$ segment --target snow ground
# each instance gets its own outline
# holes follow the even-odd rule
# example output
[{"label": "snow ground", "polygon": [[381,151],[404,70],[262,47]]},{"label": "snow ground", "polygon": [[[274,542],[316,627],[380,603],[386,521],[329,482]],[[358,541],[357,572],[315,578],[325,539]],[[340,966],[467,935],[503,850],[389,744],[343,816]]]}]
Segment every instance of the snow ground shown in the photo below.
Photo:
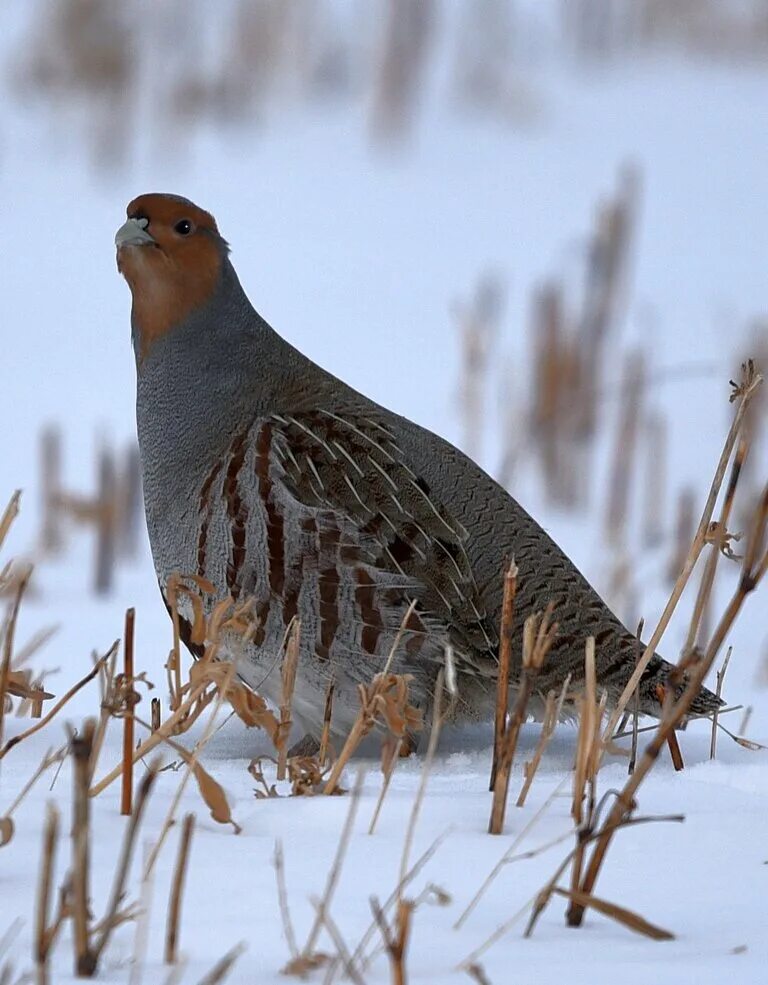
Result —
[{"label": "snow ground", "polygon": [[[3,259],[0,310],[5,369],[0,388],[2,499],[17,485],[25,488],[25,509],[6,547],[6,555],[30,550],[37,533],[36,439],[43,422],[59,420],[67,438],[67,480],[79,490],[91,487],[94,438],[101,431],[122,442],[133,434],[133,387],[127,291],[116,275],[111,241],[127,201],[142,190],[179,190],[215,211],[242,280],[260,311],[293,343],[375,398],[453,438],[457,347],[447,309],[491,265],[510,282],[504,345],[521,354],[531,288],[550,272],[567,272],[598,198],[613,186],[617,166],[630,157],[641,163],[645,186],[626,342],[646,331],[651,310],[658,368],[701,362],[709,371],[660,388],[655,397],[673,421],[670,449],[675,488],[693,482],[702,500],[727,427],[727,388],[739,336],[750,319],[768,310],[764,258],[768,252],[767,74],[754,69],[640,61],[596,72],[551,63],[533,78],[544,107],[541,119],[523,131],[456,119],[439,105],[426,112],[408,154],[384,160],[370,155],[358,110],[277,121],[256,140],[233,132],[201,134],[188,157],[159,159],[142,147],[124,173],[105,175],[90,169],[76,129],[50,133],[39,109],[6,100],[0,109],[0,194],[8,237]],[[658,945],[593,915],[579,933],[563,926],[563,903],[553,903],[531,941],[516,927],[482,958],[490,982],[680,982],[765,982],[768,777],[766,754],[743,750],[721,735],[717,763],[708,762],[708,729],[697,724],[680,739],[688,768],[677,776],[663,759],[641,791],[642,813],[685,813],[686,822],[633,829],[617,838],[598,887],[600,895],[628,906],[678,935]],[[289,953],[281,929],[271,861],[276,837],[284,843],[290,907],[301,943],[311,920],[310,896],[321,894],[349,799],[255,800],[246,764],[264,743],[232,723],[215,738],[204,759],[231,796],[241,835],[213,823],[192,789],[181,806],[199,816],[183,912],[181,948],[189,960],[183,981],[193,983],[228,949],[242,939],[247,945],[228,982],[276,982]],[[575,733],[559,729],[524,809],[509,808],[507,835],[488,838],[488,733],[445,737],[417,830],[414,857],[450,826],[451,832],[414,886],[437,883],[454,897],[449,907],[424,906],[416,915],[408,963],[411,982],[460,982],[454,967],[540,888],[566,850],[565,844],[507,869],[460,932],[451,926],[492,865],[569,771]],[[145,550],[105,602],[88,596],[90,545],[82,534],[61,561],[42,564],[18,628],[21,642],[43,625],[62,624],[38,663],[62,668],[50,685],[57,691],[86,671],[91,649],[104,650],[121,631],[124,608],[137,606],[137,664],[159,683],[171,635]],[[419,757],[399,766],[375,836],[365,834],[379,785],[371,767],[332,914],[352,945],[370,923],[368,896],[390,894],[422,762]],[[8,951],[18,971],[29,967],[43,806],[51,798],[61,807],[66,841],[71,776],[66,764],[52,793],[43,779],[19,809],[15,839],[0,851],[0,936],[17,916],[24,920]],[[755,706],[749,737],[768,743],[768,695],[755,684],[767,632],[765,592],[752,600],[733,635],[728,700]],[[598,509],[585,519],[554,514],[528,476],[516,493],[597,584],[604,573]],[[114,787],[94,802],[96,913],[103,908],[123,823]],[[161,936],[177,837],[174,833],[157,863],[144,982],[164,981]],[[63,741],[61,720],[5,759],[0,776],[1,812],[48,748]],[[113,983],[128,982],[133,929],[119,929],[100,977]],[[521,847],[542,845],[569,828],[567,799],[557,799]],[[664,601],[659,557],[642,559],[644,613],[651,626]],[[179,779],[164,772],[150,803],[142,840],[155,837]],[[70,982],[71,938],[67,929],[54,959],[54,982]],[[97,707],[93,689],[73,701],[66,717],[75,723]],[[686,608],[670,629],[664,652],[675,654],[686,626]],[[23,19],[17,3],[0,50],[12,51]],[[621,784],[625,767],[615,760],[602,773],[602,790]],[[103,750],[103,765],[117,761],[120,740],[115,729]],[[382,957],[364,977],[372,983],[390,980]],[[538,727],[529,725],[519,759],[533,747]],[[718,597],[725,602],[734,578],[724,572]],[[68,848],[62,845],[57,874],[65,872]]]}]

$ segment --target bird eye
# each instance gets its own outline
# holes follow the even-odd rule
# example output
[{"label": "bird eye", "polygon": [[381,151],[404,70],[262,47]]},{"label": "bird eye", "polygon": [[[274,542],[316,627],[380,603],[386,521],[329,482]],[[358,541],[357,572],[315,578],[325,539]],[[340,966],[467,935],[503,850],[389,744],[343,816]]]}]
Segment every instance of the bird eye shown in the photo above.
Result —
[{"label": "bird eye", "polygon": [[192,224],[190,220],[186,219],[183,219],[175,224],[174,228],[177,233],[183,236],[189,235],[192,231]]}]

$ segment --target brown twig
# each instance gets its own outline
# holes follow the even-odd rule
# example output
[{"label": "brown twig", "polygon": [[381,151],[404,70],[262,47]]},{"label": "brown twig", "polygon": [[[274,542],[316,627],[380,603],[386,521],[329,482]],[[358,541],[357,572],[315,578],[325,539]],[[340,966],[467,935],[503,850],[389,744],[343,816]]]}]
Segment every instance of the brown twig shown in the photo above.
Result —
[{"label": "brown twig", "polygon": [[123,649],[124,665],[123,672],[129,707],[126,708],[123,720],[123,755],[121,801],[121,815],[128,816],[132,811],[133,780],[134,716],[132,699],[134,692],[134,640],[135,608],[127,608],[125,616],[124,644]]},{"label": "brown twig", "polygon": [[[716,698],[721,698],[723,684],[732,652],[732,647],[728,647],[722,667],[717,673],[716,678],[717,683],[716,690]],[[719,707],[716,707],[712,717],[712,730],[710,748],[710,759],[716,759],[716,752],[717,730],[719,722]]]},{"label": "brown twig", "polygon": [[557,632],[557,623],[550,624],[552,609],[551,604],[543,614],[531,615],[525,622],[523,640],[522,671],[515,702],[508,726],[505,730],[494,787],[492,807],[488,831],[492,834],[502,834],[510,779],[519,732],[526,715],[527,707],[536,679]]},{"label": "brown twig", "polygon": [[[681,723],[698,693],[704,678],[711,668],[725,638],[749,594],[754,591],[768,569],[768,551],[764,547],[768,514],[768,484],[764,489],[745,551],[739,583],[702,657],[690,672],[685,688],[679,698],[668,707],[637,768],[617,797],[602,827],[601,835],[594,848],[581,887],[582,892],[591,895],[606,856],[607,850],[617,826],[632,810],[636,791],[654,764],[667,739]],[[575,914],[580,921],[584,909],[577,906]]]},{"label": "brown twig", "polygon": [[378,901],[375,897],[370,897],[371,909],[382,936],[386,951],[389,956],[392,976],[392,985],[406,985],[405,958],[414,906],[412,901],[400,899],[397,905],[394,928],[390,926],[384,914]]},{"label": "brown twig", "polygon": [[275,846],[274,864],[277,884],[279,905],[283,929],[290,952],[292,961],[296,961],[300,957],[294,929],[289,910],[285,874],[284,852],[281,839],[276,839]]},{"label": "brown twig", "polygon": [[360,800],[364,778],[364,773],[361,769],[358,773],[351,795],[350,803],[345,822],[339,840],[335,857],[329,872],[323,896],[318,905],[316,915],[306,942],[300,956],[307,959],[314,953],[321,927],[328,912],[339,878],[351,836]]},{"label": "brown twig", "polygon": [[0,747],[2,747],[6,699],[6,695],[8,688],[16,624],[22,599],[32,573],[32,566],[27,566],[21,573],[16,588],[15,594],[4,628],[3,650],[2,659],[0,663]]},{"label": "brown twig", "polygon": [[285,780],[288,751],[288,743],[292,722],[291,714],[293,695],[296,679],[301,639],[301,623],[299,619],[294,619],[284,654],[281,672],[281,682],[282,690],[280,710],[280,725],[276,744],[278,752],[277,773],[277,780]]},{"label": "brown twig", "polygon": [[329,681],[326,692],[324,710],[323,724],[318,755],[318,759],[321,769],[325,766],[329,753],[330,734],[332,715],[335,686],[335,682],[332,677]]},{"label": "brown twig", "polygon": [[50,921],[50,907],[54,876],[56,850],[58,841],[60,815],[55,806],[49,802],[46,809],[46,818],[43,839],[43,847],[41,859],[40,878],[37,897],[35,931],[35,954],[37,985],[47,985],[49,978],[49,969],[48,964],[51,951],[59,925]]},{"label": "brown twig", "polygon": [[516,803],[516,807],[523,807],[544,753],[553,735],[561,716],[571,679],[570,672],[564,682],[558,697],[554,691],[549,692],[546,699],[541,732],[534,754],[530,762],[526,762],[524,766],[524,781]]},{"label": "brown twig", "polygon": [[494,734],[493,758],[489,786],[489,791],[494,789],[507,720],[512,647],[512,631],[518,570],[513,558],[504,574],[504,584],[501,620]]},{"label": "brown twig", "polygon": [[11,527],[19,512],[19,506],[21,498],[21,490],[16,490],[11,496],[9,501],[0,519],[0,548],[2,548],[6,537]]},{"label": "brown twig", "polygon": [[15,746],[42,729],[78,691],[93,679],[100,671],[103,665],[109,658],[117,644],[115,642],[109,652],[99,659],[90,672],[68,691],[46,715],[25,731],[8,739],[6,743],[0,750],[0,761]]},{"label": "brown twig", "polygon": [[190,847],[195,823],[195,815],[189,812],[184,818],[169,901],[166,931],[164,960],[166,964],[177,964],[178,958],[179,925],[184,886],[188,864]]},{"label": "brown twig", "polygon": [[733,390],[732,399],[738,399],[738,407],[727,436],[691,548],[660,619],[635,669],[624,688],[608,721],[605,731],[606,738],[611,736],[645,671],[652,659],[706,542],[710,523],[730,458],[739,436],[746,411],[762,380],[762,376],[754,371],[754,365],[745,363],[742,383]]}]

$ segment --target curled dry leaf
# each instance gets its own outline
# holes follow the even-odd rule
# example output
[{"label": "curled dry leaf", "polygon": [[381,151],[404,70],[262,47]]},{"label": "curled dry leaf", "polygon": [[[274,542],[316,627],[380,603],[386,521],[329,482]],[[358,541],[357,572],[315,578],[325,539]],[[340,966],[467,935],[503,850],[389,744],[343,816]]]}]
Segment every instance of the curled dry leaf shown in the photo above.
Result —
[{"label": "curled dry leaf", "polygon": [[330,956],[322,952],[315,952],[309,955],[300,955],[290,960],[283,968],[281,972],[283,975],[304,978],[311,972],[327,965],[330,960]]},{"label": "curled dry leaf", "polygon": [[198,761],[190,762],[190,766],[202,796],[210,811],[211,817],[220,824],[231,824],[236,834],[240,833],[241,827],[234,821],[226,795],[222,787],[204,768]]},{"label": "curled dry leaf", "polygon": [[9,672],[7,680],[7,691],[10,695],[23,698],[32,701],[39,701],[48,700],[54,697],[54,695],[34,686],[31,682],[31,671],[13,670]]},{"label": "curled dry leaf", "polygon": [[7,845],[12,840],[15,829],[14,823],[11,817],[2,817],[0,820],[0,847]]},{"label": "curled dry leaf", "polygon": [[261,790],[256,789],[255,793],[256,799],[263,799],[276,798],[280,796],[274,784],[269,785],[264,775],[263,768],[264,761],[272,762],[276,766],[277,764],[275,758],[268,756],[260,756],[253,759],[248,767],[248,771],[262,788]]}]

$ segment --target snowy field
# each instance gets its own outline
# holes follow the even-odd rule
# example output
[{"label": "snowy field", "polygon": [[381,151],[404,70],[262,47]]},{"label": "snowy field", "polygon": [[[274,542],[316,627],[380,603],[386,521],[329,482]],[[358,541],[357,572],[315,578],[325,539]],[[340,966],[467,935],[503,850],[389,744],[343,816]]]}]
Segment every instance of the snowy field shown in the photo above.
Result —
[{"label": "snowy field", "polygon": [[[94,449],[101,435],[121,445],[135,434],[128,292],[115,271],[113,236],[129,200],[143,191],[178,191],[211,210],[232,247],[234,264],[256,308],[293,344],[373,398],[457,441],[458,347],[450,306],[470,294],[483,270],[498,270],[507,290],[502,343],[524,389],[531,291],[550,274],[568,276],[598,200],[614,187],[618,169],[628,160],[641,168],[643,188],[627,311],[617,352],[652,332],[655,406],[670,419],[668,467],[672,492],[693,485],[700,510],[732,415],[727,382],[747,349],[751,325],[768,311],[768,73],[760,66],[699,62],[670,55],[587,69],[565,58],[539,61],[529,80],[538,110],[525,127],[458,117],[428,89],[412,139],[403,151],[376,154],[366,142],[362,106],[277,115],[254,137],[235,129],[203,130],[161,155],[134,118],[127,125],[132,150],[122,169],[101,171],[90,162],[81,118],[6,96],[0,105],[0,188],[5,236],[1,270],[0,509],[16,487],[24,489],[22,510],[0,557],[34,556],[39,532],[38,436],[43,425],[56,420],[64,432],[66,483],[87,492],[95,481]],[[721,733],[716,762],[709,761],[709,725],[695,722],[679,739],[687,768],[675,774],[665,752],[639,794],[639,814],[684,814],[684,822],[643,825],[617,834],[596,894],[627,907],[676,935],[656,943],[592,912],[580,931],[564,926],[565,900],[554,899],[530,940],[522,938],[527,913],[478,958],[490,983],[758,983],[768,981],[768,752],[743,749]],[[226,982],[277,983],[291,954],[282,925],[273,863],[276,839],[282,840],[289,907],[300,949],[309,933],[350,805],[350,797],[257,799],[247,765],[269,742],[234,719],[214,736],[202,760],[226,791],[241,833],[213,821],[191,783],[178,810],[198,815],[182,906],[179,981],[193,985],[234,945],[245,945]],[[490,870],[559,786],[561,790],[514,850],[526,853],[571,831],[569,784],[577,730],[565,724],[557,730],[523,809],[509,806],[505,835],[488,837],[490,730],[445,734],[431,772],[409,860],[444,836],[405,894],[416,899],[431,883],[447,894],[439,906],[427,891],[413,919],[407,961],[409,983],[469,981],[459,966],[534,896],[572,846],[571,838],[507,866],[459,930],[454,925]],[[90,593],[92,536],[72,531],[64,556],[40,562],[18,622],[18,645],[49,624],[60,627],[34,664],[60,670],[46,685],[61,695],[120,634],[126,607],[137,608],[136,663],[164,694],[164,670],[172,634],[144,540],[136,562],[119,566],[114,593],[98,600]],[[398,766],[375,835],[366,834],[382,781],[375,759],[355,763],[367,772],[331,915],[351,951],[371,925],[370,896],[385,901],[398,882],[403,844],[424,761],[423,750]],[[33,968],[34,913],[46,802],[54,801],[63,813],[56,885],[68,869],[72,771],[67,760],[51,791],[51,769],[14,813],[15,837],[0,849],[0,937],[11,983]],[[601,539],[611,424],[598,451],[590,511],[575,515],[553,511],[533,470],[526,469],[511,489],[600,590],[606,590],[606,555]],[[104,982],[165,982],[162,939],[179,831],[173,828],[144,894],[148,938],[137,948],[133,923],[117,929],[99,971]],[[734,649],[724,693],[729,703],[753,707],[748,738],[768,745],[768,690],[765,686],[768,592],[763,585],[726,641]],[[0,764],[0,817],[49,749],[65,742],[64,724],[98,712],[98,692],[92,683],[44,730],[11,752]],[[104,912],[124,826],[117,783],[93,801],[93,909]],[[155,841],[183,774],[161,772],[149,802],[128,887],[130,900],[141,896],[141,856]],[[636,578],[646,627],[653,627],[666,601],[665,549],[638,556]],[[25,5],[18,1],[1,12],[0,62],[11,69],[26,29]],[[682,644],[696,591],[693,584],[659,649],[673,661]],[[51,961],[52,982],[72,982],[72,929],[66,924]],[[513,800],[540,729],[525,725],[512,782]],[[736,566],[721,561],[714,615],[718,616],[736,586]],[[600,773],[601,792],[623,785],[627,760],[615,755]],[[379,953],[359,973],[366,984],[391,981],[386,955]],[[112,723],[97,776],[120,760],[120,730]],[[489,469],[499,457],[491,425],[485,452]],[[22,731],[30,720],[6,717],[6,737]],[[766,449],[756,448],[758,476],[765,481]],[[674,512],[671,491],[665,527],[672,528]],[[324,931],[318,948],[336,952]],[[202,728],[182,737],[189,747]]]}]

